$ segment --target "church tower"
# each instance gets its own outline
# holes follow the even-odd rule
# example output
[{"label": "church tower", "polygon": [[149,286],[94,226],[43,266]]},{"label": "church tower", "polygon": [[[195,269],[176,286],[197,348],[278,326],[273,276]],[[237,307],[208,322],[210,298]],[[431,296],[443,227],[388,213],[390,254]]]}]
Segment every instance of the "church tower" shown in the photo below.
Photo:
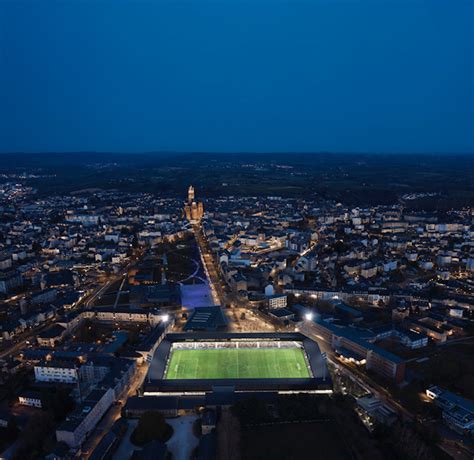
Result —
[{"label": "church tower", "polygon": [[188,189],[188,203],[190,204],[194,201],[195,197],[194,188],[191,184]]},{"label": "church tower", "polygon": [[187,202],[184,207],[183,214],[185,218],[193,224],[196,224],[200,222],[204,214],[204,210],[203,203],[195,201],[195,192],[193,186],[189,186],[188,191],[188,198]]}]

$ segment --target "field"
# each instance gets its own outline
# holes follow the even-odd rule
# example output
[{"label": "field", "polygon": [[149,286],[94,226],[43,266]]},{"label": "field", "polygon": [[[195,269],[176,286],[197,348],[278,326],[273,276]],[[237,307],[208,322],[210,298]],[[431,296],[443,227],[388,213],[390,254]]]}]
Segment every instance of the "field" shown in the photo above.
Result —
[{"label": "field", "polygon": [[[441,211],[471,205],[474,198],[473,178],[474,172],[474,156],[470,154],[459,155],[451,154],[357,154],[277,153],[257,154],[253,153],[225,154],[218,153],[182,154],[158,153],[142,154],[84,153],[79,155],[59,154],[5,154],[1,156],[2,171],[14,174],[29,172],[36,176],[21,181],[38,190],[39,196],[70,193],[91,193],[94,189],[109,190],[113,189],[123,192],[140,192],[144,190],[164,196],[184,196],[186,185],[192,183],[197,186],[199,195],[206,199],[223,196],[264,196],[275,195],[295,198],[335,200],[351,205],[397,203],[402,194],[421,192],[433,192],[437,195],[404,201],[409,209]],[[308,183],[313,184],[308,195]]]},{"label": "field", "polygon": [[177,349],[172,352],[165,379],[228,379],[251,378],[309,378],[310,374],[306,364],[303,350],[299,348],[276,348],[262,349],[253,348],[249,349],[224,348],[220,349],[205,349],[183,350]]}]

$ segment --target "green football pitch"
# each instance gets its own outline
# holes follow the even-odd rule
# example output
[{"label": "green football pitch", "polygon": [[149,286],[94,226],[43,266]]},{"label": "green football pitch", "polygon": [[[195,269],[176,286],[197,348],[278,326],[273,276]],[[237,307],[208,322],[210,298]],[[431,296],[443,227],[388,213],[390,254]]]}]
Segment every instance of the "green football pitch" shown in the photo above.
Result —
[{"label": "green football pitch", "polygon": [[172,351],[171,356],[165,377],[167,379],[228,379],[251,378],[307,378],[311,375],[306,364],[303,350],[299,348],[269,348],[265,349],[259,348],[244,349],[230,348],[220,349],[176,349]]}]

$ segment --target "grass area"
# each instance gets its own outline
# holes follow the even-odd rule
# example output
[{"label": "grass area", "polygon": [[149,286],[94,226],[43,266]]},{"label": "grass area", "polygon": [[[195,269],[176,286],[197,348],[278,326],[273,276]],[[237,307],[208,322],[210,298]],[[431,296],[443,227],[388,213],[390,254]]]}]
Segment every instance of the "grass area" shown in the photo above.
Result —
[{"label": "grass area", "polygon": [[171,357],[165,379],[222,379],[245,378],[309,378],[310,374],[306,364],[303,350],[299,348],[241,349],[216,349],[176,350],[172,351]]},{"label": "grass area", "polygon": [[183,240],[185,241],[180,240],[178,244],[172,244],[166,245],[163,249],[167,256],[168,263],[167,274],[167,279],[172,282],[184,282],[184,284],[192,284],[195,280],[195,278],[186,279],[195,273],[199,277],[205,277],[202,265],[201,266],[199,251],[194,237]]}]

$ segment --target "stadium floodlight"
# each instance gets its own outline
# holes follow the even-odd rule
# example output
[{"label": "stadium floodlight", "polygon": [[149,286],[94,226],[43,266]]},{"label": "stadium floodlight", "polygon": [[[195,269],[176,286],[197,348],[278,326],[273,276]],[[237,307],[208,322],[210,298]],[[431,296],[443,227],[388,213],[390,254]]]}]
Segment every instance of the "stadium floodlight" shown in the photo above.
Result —
[{"label": "stadium floodlight", "polygon": [[311,312],[309,312],[305,314],[305,319],[308,321],[312,321],[313,319],[313,313]]},{"label": "stadium floodlight", "polygon": [[169,316],[170,315],[166,314],[162,316],[162,321],[164,322],[168,322],[169,320]]}]

